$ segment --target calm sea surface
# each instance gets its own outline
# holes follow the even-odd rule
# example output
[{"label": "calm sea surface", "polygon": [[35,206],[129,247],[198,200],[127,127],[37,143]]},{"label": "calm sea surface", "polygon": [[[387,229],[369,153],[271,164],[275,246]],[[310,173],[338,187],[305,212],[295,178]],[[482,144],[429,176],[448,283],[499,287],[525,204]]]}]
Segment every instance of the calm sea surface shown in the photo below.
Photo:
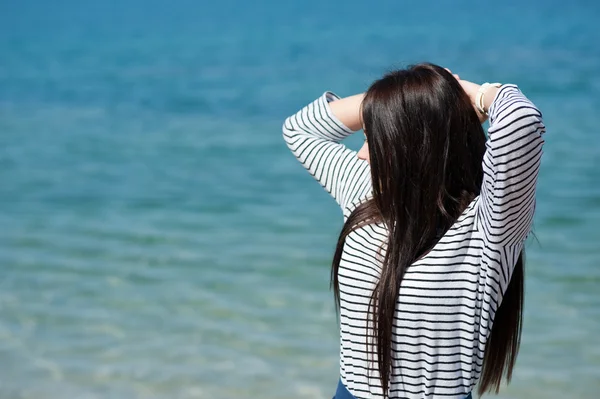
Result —
[{"label": "calm sea surface", "polygon": [[500,398],[597,398],[600,386],[600,91],[600,3],[592,0],[504,2],[438,1],[240,1],[20,1],[0,0],[0,398],[87,398],[327,398],[332,396],[338,376],[338,334],[329,281],[329,265],[342,219],[334,201],[302,170],[282,142],[281,125],[285,117],[329,89],[346,96],[364,90],[373,79],[392,68],[426,60],[447,66],[468,80],[514,82],[543,110],[548,130],[540,179],[535,231],[537,239],[528,243],[526,314],[522,350],[512,385],[501,392]]}]

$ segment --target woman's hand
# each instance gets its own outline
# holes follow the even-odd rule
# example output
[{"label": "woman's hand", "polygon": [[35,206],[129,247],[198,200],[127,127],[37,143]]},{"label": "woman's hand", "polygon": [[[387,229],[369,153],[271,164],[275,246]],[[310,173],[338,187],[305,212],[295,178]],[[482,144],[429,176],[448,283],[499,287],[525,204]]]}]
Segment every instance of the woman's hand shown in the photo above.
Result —
[{"label": "woman's hand", "polygon": [[[469,81],[458,79],[458,81],[463,89],[469,97],[472,105],[476,112],[481,123],[484,123],[489,117],[485,114],[481,113],[479,109],[476,105],[476,98],[479,88],[480,90],[481,85],[473,83]],[[493,88],[491,88],[486,91],[486,96],[487,96],[493,93],[488,93]],[[483,109],[489,109],[489,105]]]},{"label": "woman's hand", "polygon": [[[458,74],[453,74],[463,89],[469,97],[474,109],[478,116],[481,123],[483,123],[487,120],[488,116],[480,112],[476,105],[476,98],[479,88],[482,86],[466,80],[461,80]],[[493,88],[489,88],[485,94],[484,100],[485,102],[485,97],[490,97],[489,103],[483,103],[486,104],[485,109],[489,109],[491,102],[495,95],[495,90],[493,93],[491,92]],[[448,72],[452,73],[450,70],[446,68]]]}]

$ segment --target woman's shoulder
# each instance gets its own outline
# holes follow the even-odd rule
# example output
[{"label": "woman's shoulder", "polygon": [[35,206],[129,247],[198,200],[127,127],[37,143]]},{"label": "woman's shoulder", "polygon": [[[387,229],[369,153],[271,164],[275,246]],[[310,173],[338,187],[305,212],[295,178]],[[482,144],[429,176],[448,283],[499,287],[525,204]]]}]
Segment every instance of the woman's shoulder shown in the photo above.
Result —
[{"label": "woman's shoulder", "polygon": [[346,202],[343,210],[344,222],[348,218],[353,211],[361,204],[373,198],[372,186],[370,176],[369,174],[368,178],[358,182],[355,190],[353,190],[352,196]]}]

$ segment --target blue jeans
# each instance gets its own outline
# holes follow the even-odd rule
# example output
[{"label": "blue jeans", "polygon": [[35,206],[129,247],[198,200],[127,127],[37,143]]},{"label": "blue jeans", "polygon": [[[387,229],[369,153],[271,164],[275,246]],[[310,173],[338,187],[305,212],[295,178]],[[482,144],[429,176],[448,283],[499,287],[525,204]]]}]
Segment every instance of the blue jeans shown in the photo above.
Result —
[{"label": "blue jeans", "polygon": [[[356,399],[348,390],[341,381],[341,378],[338,383],[338,384],[335,395],[332,399]],[[472,396],[470,392],[465,398],[466,399],[472,399]]]}]

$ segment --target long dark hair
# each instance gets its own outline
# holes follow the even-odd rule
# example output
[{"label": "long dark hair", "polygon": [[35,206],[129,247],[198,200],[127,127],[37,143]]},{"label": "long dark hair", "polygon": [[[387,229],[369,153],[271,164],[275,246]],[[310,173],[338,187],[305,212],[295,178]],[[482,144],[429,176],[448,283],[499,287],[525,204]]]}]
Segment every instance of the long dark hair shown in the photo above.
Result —
[{"label": "long dark hair", "polygon": [[[432,64],[418,64],[407,69],[395,71],[374,82],[368,90],[362,104],[362,116],[368,143],[373,191],[373,197],[355,208],[345,223],[339,237],[333,261],[331,275],[336,301],[339,308],[338,269],[347,235],[354,230],[367,224],[383,222],[388,231],[380,277],[371,296],[369,315],[374,329],[373,340],[383,392],[388,397],[392,358],[391,348],[394,318],[401,282],[408,267],[434,247],[440,236],[448,230],[474,198],[479,195],[483,176],[482,163],[485,147],[484,131],[469,98],[455,78],[447,70]],[[523,300],[523,260],[521,255],[501,304],[496,313],[491,334],[487,342],[481,374],[479,392],[498,391],[504,373],[510,381],[520,342]]]}]

